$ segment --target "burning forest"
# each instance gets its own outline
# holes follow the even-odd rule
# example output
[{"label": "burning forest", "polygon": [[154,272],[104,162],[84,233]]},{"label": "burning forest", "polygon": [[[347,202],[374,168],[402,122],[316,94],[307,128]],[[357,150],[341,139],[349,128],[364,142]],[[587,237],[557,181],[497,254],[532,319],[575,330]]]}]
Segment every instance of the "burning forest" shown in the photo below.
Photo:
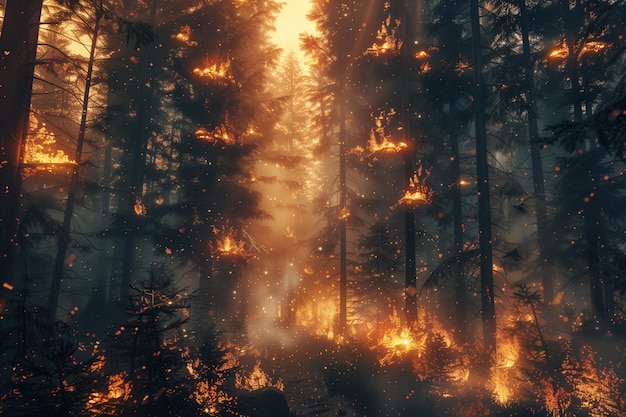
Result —
[{"label": "burning forest", "polygon": [[626,211],[624,40],[624,1],[531,1],[265,0],[5,0],[0,9],[0,415],[9,417],[201,417],[413,417],[546,416],[626,417]]}]

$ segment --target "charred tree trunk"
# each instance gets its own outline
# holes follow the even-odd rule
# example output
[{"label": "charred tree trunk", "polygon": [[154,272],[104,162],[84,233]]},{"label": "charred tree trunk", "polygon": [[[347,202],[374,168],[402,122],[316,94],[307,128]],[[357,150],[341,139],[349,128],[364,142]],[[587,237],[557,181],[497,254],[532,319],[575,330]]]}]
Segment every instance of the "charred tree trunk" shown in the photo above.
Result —
[{"label": "charred tree trunk", "polygon": [[346,136],[345,103],[345,83],[342,78],[339,95],[339,158],[339,185],[340,199],[339,203],[340,209],[339,219],[340,235],[340,282],[339,286],[340,294],[339,325],[340,332],[344,332],[347,327],[347,223],[348,219],[347,202],[346,167],[347,158],[346,151]]},{"label": "charred tree trunk", "polygon": [[12,279],[13,254],[17,243],[18,223],[21,186],[20,164],[28,126],[33,80],[42,4],[42,0],[8,0],[5,10],[2,31],[0,36],[0,97],[0,194],[2,201],[0,205],[0,281],[10,283]]},{"label": "charred tree trunk", "polygon": [[[408,328],[415,328],[418,320],[417,307],[416,247],[415,242],[415,216],[414,207],[407,204],[404,208],[405,236],[405,304],[404,309]],[[400,19],[402,23],[400,36],[403,41],[401,52],[402,63],[401,76],[401,122],[403,133],[405,143],[412,143],[410,124],[410,118],[408,90],[409,90],[408,57],[408,39],[407,14],[406,5],[403,3],[400,10]],[[404,155],[404,190],[408,190],[413,173],[413,162],[412,147],[409,148]]]},{"label": "charred tree trunk", "polygon": [[524,61],[524,77],[525,91],[527,95],[527,120],[529,132],[533,181],[534,196],[536,200],[536,214],[541,279],[543,287],[543,295],[545,304],[551,304],[554,297],[554,286],[550,266],[547,257],[547,251],[550,234],[548,228],[543,170],[541,155],[541,146],[539,142],[539,134],[533,72],[534,66],[531,55],[528,25],[528,11],[526,7],[526,0],[519,0]]},{"label": "charred tree trunk", "polygon": [[[457,258],[457,264],[460,264],[460,255],[462,254],[464,245],[463,232],[463,218],[462,207],[461,184],[460,156],[459,147],[459,130],[456,121],[458,118],[455,114],[455,103],[450,103],[451,115],[451,120],[453,124],[451,135],[452,173],[454,179],[453,190],[453,211],[454,253]],[[456,331],[456,336],[457,342],[463,342],[468,340],[466,316],[467,304],[467,290],[465,282],[466,274],[464,268],[458,268],[455,274],[454,292],[455,296],[455,310],[454,308]]]},{"label": "charred tree trunk", "polygon": [[478,214],[479,236],[481,288],[481,301],[483,336],[483,346],[489,360],[492,360],[496,350],[496,322],[494,298],[493,269],[491,210],[489,192],[489,172],[485,117],[485,111],[484,90],[482,72],[482,55],[479,5],[481,0],[470,0],[471,26],[472,32],[474,83],[474,106],[476,145],[477,180],[478,198]]},{"label": "charred tree trunk", "polygon": [[54,265],[51,285],[48,300],[48,309],[53,320],[55,319],[62,279],[64,270],[67,248],[70,240],[71,230],[71,225],[78,186],[79,178],[79,171],[81,163],[87,125],[87,117],[89,105],[93,71],[101,20],[104,16],[104,11],[102,1],[95,12],[95,21],[87,71],[82,106],[82,110],[76,147],[75,158],[75,163],[72,174],[63,221],[62,231],[58,238],[56,259]]}]

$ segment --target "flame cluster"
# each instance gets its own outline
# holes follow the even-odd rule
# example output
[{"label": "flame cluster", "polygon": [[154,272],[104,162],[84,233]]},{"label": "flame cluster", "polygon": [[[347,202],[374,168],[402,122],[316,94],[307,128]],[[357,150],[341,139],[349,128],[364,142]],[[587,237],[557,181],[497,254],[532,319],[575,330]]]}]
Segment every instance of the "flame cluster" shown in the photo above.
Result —
[{"label": "flame cluster", "polygon": [[218,228],[214,226],[213,231],[215,238],[212,247],[217,257],[245,257],[246,255],[245,242],[237,238],[235,231],[232,227],[226,226],[222,226],[222,228]]},{"label": "flame cluster", "polygon": [[430,171],[421,166],[420,166],[411,178],[409,178],[409,186],[407,190],[405,190],[404,194],[399,200],[397,204],[400,205],[416,206],[430,203],[432,199],[433,191],[426,183],[426,182],[430,175]]}]

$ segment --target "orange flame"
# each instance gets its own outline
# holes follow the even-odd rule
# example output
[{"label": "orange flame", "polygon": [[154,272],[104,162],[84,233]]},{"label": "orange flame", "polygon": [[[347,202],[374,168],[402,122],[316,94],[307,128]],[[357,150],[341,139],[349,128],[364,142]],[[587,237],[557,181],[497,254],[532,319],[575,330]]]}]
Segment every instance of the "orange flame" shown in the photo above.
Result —
[{"label": "orange flame", "polygon": [[216,127],[211,131],[208,130],[202,127],[196,130],[195,133],[197,139],[215,143],[235,144],[235,136],[231,133],[232,129],[228,122],[227,122]]},{"label": "orange flame", "polygon": [[230,62],[231,61],[227,60],[223,63],[217,62],[212,63],[207,60],[203,63],[203,67],[198,67],[193,69],[193,74],[203,78],[209,78],[218,81],[223,82],[232,81],[233,79],[231,72],[231,67]]},{"label": "orange flame", "polygon": [[280,378],[276,381],[272,381],[271,377],[269,376],[262,370],[260,361],[256,361],[253,371],[248,374],[244,373],[236,375],[236,388],[251,391],[267,387],[273,387],[281,391],[285,388],[283,382]]},{"label": "orange flame", "polygon": [[245,242],[237,239],[235,236],[235,232],[233,228],[224,226],[220,229],[217,229],[217,227],[213,227],[213,231],[216,236],[214,247],[218,257],[225,256],[233,257],[238,256],[245,257],[246,253],[245,246]]},{"label": "orange flame", "polygon": [[197,46],[198,42],[191,40],[192,31],[190,26],[188,25],[184,25],[180,30],[180,32],[175,35],[172,35],[172,38],[182,42],[188,46]]},{"label": "orange flame", "polygon": [[38,124],[35,128],[36,120],[30,125],[34,135],[28,136],[25,144],[23,161],[25,165],[35,166],[34,170],[44,170],[51,171],[54,165],[71,164],[75,164],[75,161],[70,158],[62,149],[56,149],[57,143],[55,134],[47,129],[45,123]]},{"label": "orange flame", "polygon": [[420,166],[418,170],[409,181],[409,188],[400,199],[396,205],[403,204],[414,206],[430,203],[433,195],[433,190],[426,185],[425,182],[430,175],[430,171]]},{"label": "orange flame", "polygon": [[[597,41],[588,41],[583,45],[582,49],[579,54],[580,57],[587,54],[596,54],[605,50],[608,46],[607,42]],[[565,59],[569,56],[569,51],[567,47],[564,43],[562,43],[550,50],[548,54],[548,58],[552,59],[556,59],[560,60]]]},{"label": "orange flame", "polygon": [[394,20],[394,26],[392,27],[391,17],[389,14],[387,18],[381,25],[381,29],[378,30],[377,35],[378,40],[382,41],[382,43],[375,43],[364,52],[364,55],[368,55],[379,56],[389,54],[396,55],[400,53],[403,42],[395,36],[396,31],[400,24],[400,20],[398,19]]},{"label": "orange flame", "polygon": [[371,155],[379,152],[394,153],[398,153],[409,147],[405,142],[393,143],[388,138],[384,137],[379,143],[372,134],[367,144],[367,149]]}]

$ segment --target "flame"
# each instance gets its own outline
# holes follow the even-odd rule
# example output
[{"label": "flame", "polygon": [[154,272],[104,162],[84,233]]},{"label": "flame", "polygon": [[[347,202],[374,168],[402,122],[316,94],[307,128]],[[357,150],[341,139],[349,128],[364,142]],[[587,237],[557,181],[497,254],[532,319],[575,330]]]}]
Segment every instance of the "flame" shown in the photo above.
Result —
[{"label": "flame", "polygon": [[382,23],[380,28],[377,33],[377,39],[383,43],[373,43],[364,53],[364,55],[368,55],[379,56],[388,54],[395,55],[399,54],[403,43],[400,39],[396,38],[395,34],[397,29],[400,25],[400,19],[394,19],[394,26],[392,27],[391,17],[389,14],[386,20]]},{"label": "flame", "polygon": [[345,207],[344,207],[342,208],[341,208],[338,218],[341,221],[347,221],[351,214],[349,209]]},{"label": "flame", "polygon": [[251,391],[267,387],[273,387],[282,391],[284,388],[283,380],[279,378],[275,383],[261,368],[261,362],[257,360],[255,364],[252,372],[247,375],[244,373],[236,375],[236,388]]},{"label": "flame", "polygon": [[325,337],[329,340],[335,339],[335,326],[337,322],[338,312],[338,299],[322,299],[310,298],[301,304],[296,311],[296,321],[298,325],[306,329],[309,333],[313,335]]},{"label": "flame", "polygon": [[409,146],[404,142],[395,143],[390,141],[387,137],[383,137],[382,141],[377,141],[373,134],[368,141],[367,145],[367,149],[370,154],[374,154],[379,152],[392,153],[397,153],[402,151]]},{"label": "flame", "polygon": [[[65,164],[75,164],[75,161],[70,158],[62,149],[55,149],[57,146],[56,135],[48,130],[45,123],[39,123],[33,115],[32,117],[31,125],[32,135],[28,136],[25,144],[23,162],[27,165],[34,165],[36,170],[44,170],[51,171],[54,165]],[[24,174],[28,175],[33,173],[29,172]]]},{"label": "flame", "polygon": [[216,127],[211,131],[210,131],[203,127],[201,127],[195,131],[195,134],[197,139],[214,143],[235,144],[235,138],[232,133],[232,128],[227,120],[226,122]]},{"label": "flame", "polygon": [[[601,52],[609,46],[606,42],[598,41],[587,41],[583,46],[579,54],[580,57],[587,54],[596,54]],[[548,54],[548,58],[552,59],[556,59],[560,60],[565,59],[569,56],[569,51],[567,47],[564,43],[562,43],[550,50]]]},{"label": "flame", "polygon": [[134,211],[137,216],[146,216],[147,212],[146,213],[146,208],[142,201],[141,197],[136,197],[136,199],[134,207]]},{"label": "flame", "polygon": [[390,124],[393,118],[397,113],[393,108],[388,111],[381,111],[379,115],[373,116],[375,124],[375,127],[370,130],[370,136],[365,149],[360,146],[355,147],[351,152],[358,154],[365,154],[368,156],[374,155],[378,153],[397,153],[402,151],[408,147],[408,143],[404,142],[395,143],[391,141],[386,133],[386,126]]},{"label": "flame", "polygon": [[172,38],[184,43],[188,46],[197,46],[198,42],[191,40],[192,31],[190,26],[188,25],[184,25],[180,30],[180,32],[175,35],[172,35]]},{"label": "flame", "polygon": [[132,385],[125,370],[120,373],[109,376],[108,381],[108,391],[106,394],[98,392],[91,393],[87,401],[86,408],[92,413],[96,415],[110,415],[108,409],[114,410],[116,403],[129,400],[131,396],[131,389]]},{"label": "flame", "polygon": [[224,63],[215,62],[213,63],[209,62],[208,60],[203,63],[203,67],[198,67],[193,69],[193,74],[203,78],[209,78],[218,81],[224,82],[233,80],[231,69],[230,60],[227,59]]},{"label": "flame", "polygon": [[235,232],[233,228],[224,226],[220,230],[213,226],[213,231],[216,236],[214,247],[218,257],[223,256],[246,256],[245,242],[237,239],[235,236]]},{"label": "flame", "polygon": [[423,50],[422,50],[415,52],[415,58],[418,59],[426,59],[430,57],[430,55],[427,51]]},{"label": "flame", "polygon": [[412,206],[415,206],[423,204],[429,204],[432,198],[433,190],[426,185],[425,182],[430,175],[430,171],[420,166],[418,170],[409,181],[409,188],[400,199],[397,204],[404,204]]},{"label": "flame", "polygon": [[[491,370],[491,376],[488,387],[491,390],[493,399],[503,405],[508,404],[519,390],[522,378],[520,379],[518,363],[521,357],[521,349],[519,340],[515,337],[508,335],[505,331],[499,330],[496,335],[497,339],[495,362]],[[532,322],[533,318],[528,314],[508,314],[504,320],[509,322],[512,327],[515,322],[523,321]]]}]

